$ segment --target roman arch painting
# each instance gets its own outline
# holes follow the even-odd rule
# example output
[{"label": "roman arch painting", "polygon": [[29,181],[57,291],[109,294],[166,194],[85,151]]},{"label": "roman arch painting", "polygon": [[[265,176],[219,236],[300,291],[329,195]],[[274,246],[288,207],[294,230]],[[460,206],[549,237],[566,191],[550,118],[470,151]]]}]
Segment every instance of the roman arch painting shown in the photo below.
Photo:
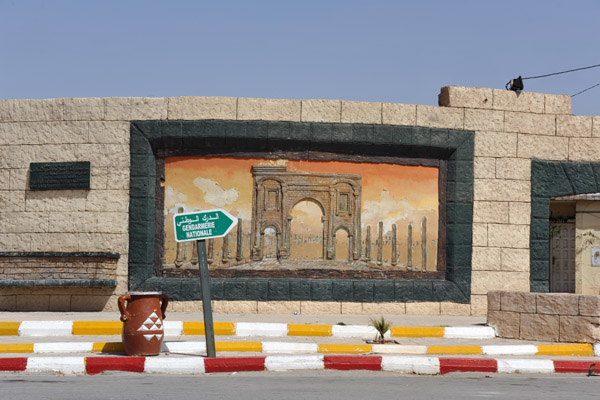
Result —
[{"label": "roman arch painting", "polygon": [[373,273],[384,277],[386,272],[425,272],[438,270],[439,168],[434,166],[408,165],[400,163],[371,163],[333,160],[309,160],[221,157],[166,157],[165,161],[163,267],[163,276],[186,276],[198,267],[195,242],[175,243],[171,221],[175,213],[221,208],[238,218],[238,226],[226,237],[207,241],[209,267],[212,276],[237,276],[310,277],[355,276],[372,277]]}]

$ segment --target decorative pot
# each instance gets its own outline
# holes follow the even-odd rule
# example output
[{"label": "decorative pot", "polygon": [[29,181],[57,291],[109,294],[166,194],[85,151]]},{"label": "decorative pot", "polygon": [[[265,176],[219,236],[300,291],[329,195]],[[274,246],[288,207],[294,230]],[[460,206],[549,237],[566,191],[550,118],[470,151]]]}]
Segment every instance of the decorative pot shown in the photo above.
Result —
[{"label": "decorative pot", "polygon": [[128,292],[118,298],[118,306],[121,313],[120,319],[124,322],[122,333],[122,337],[125,353],[128,355],[141,355],[146,356],[159,354],[164,336],[164,331],[163,320],[165,317],[165,312],[168,302],[168,296],[159,292]]}]

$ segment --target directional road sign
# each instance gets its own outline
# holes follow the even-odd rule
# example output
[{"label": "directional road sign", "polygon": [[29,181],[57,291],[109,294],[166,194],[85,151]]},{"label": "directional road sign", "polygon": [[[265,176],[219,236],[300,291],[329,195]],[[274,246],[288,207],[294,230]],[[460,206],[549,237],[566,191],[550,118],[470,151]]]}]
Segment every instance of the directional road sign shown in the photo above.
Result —
[{"label": "directional road sign", "polygon": [[181,242],[195,240],[203,240],[213,238],[222,237],[228,234],[233,227],[237,225],[237,218],[231,215],[225,211],[220,209],[213,209],[199,212],[183,213],[174,215],[173,219],[175,236],[176,242]]}]

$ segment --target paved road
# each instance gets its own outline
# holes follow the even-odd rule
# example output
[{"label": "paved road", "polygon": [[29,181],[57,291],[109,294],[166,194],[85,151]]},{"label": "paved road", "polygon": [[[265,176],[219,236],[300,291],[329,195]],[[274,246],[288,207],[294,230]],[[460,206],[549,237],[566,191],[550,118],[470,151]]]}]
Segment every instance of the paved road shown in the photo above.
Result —
[{"label": "paved road", "polygon": [[456,374],[432,377],[416,376],[405,376],[388,373],[363,371],[353,372],[321,371],[302,373],[244,373],[195,376],[141,375],[125,373],[106,374],[95,376],[81,376],[31,375],[0,373],[0,388],[1,398],[14,400],[27,399],[95,400],[122,399],[134,400],[167,399],[171,400],[186,399],[257,399],[266,400],[292,398],[296,400],[311,399],[343,400],[354,399],[476,399],[542,399],[546,400],[561,399],[597,399],[600,391],[600,377],[587,377],[583,375],[498,375],[472,374]]}]

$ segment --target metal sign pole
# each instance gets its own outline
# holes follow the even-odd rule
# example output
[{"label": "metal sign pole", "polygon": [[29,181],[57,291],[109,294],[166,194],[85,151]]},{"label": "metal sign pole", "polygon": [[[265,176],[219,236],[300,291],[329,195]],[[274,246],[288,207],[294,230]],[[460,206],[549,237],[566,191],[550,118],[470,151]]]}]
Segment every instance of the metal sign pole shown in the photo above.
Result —
[{"label": "metal sign pole", "polygon": [[203,309],[207,355],[210,359],[216,357],[213,320],[209,279],[206,247],[205,240],[197,240],[197,247],[198,261],[200,273],[200,281],[201,285]]}]

